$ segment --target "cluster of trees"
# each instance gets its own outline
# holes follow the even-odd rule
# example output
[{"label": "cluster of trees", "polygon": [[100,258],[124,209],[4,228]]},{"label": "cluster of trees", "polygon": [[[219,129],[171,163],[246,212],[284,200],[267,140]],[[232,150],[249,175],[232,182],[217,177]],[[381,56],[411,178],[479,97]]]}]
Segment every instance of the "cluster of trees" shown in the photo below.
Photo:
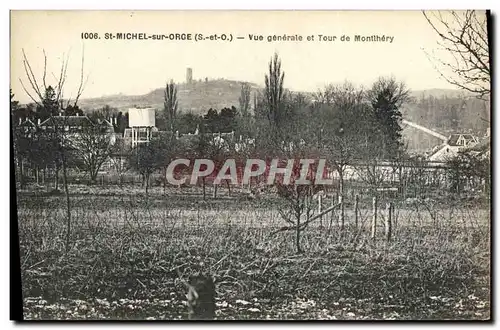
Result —
[{"label": "cluster of trees", "polygon": [[52,116],[57,116],[62,115],[69,116],[84,115],[84,112],[75,104],[68,104],[66,107],[62,108],[56,98],[56,92],[52,86],[48,86],[44,93],[42,102],[31,103],[21,106],[18,101],[13,101],[13,96],[11,93],[11,113],[13,121],[18,123],[27,119],[31,120],[34,123],[42,122],[51,117]]},{"label": "cluster of trees", "polygon": [[174,118],[171,119],[166,117],[162,111],[157,111],[155,120],[156,122],[156,127],[161,131],[179,131],[179,134],[193,134],[196,130],[208,133],[229,133],[238,130],[238,120],[237,122],[238,110],[233,106],[230,108],[226,107],[219,111],[210,107],[204,115],[198,115],[188,112],[187,113],[181,112],[177,113]]},{"label": "cluster of trees", "polygon": [[446,173],[451,184],[450,190],[460,196],[466,186],[489,192],[491,191],[491,175],[490,160],[470,151],[460,151],[457,156],[448,160],[448,165],[449,169]]},{"label": "cluster of trees", "polygon": [[[490,11],[465,10],[467,11],[451,11],[444,14],[438,11],[430,12],[423,11],[423,15],[438,37],[438,52],[447,56],[450,60],[443,60],[444,56],[429,55],[436,69],[444,80],[471,95],[475,96],[477,100],[469,99],[465,101],[441,99],[431,99],[425,102],[421,102],[429,118],[443,122],[452,129],[459,127],[473,130],[477,132],[482,132],[491,126],[490,118],[491,96],[491,78],[492,16]],[[490,178],[490,156],[484,157],[472,150],[464,150],[447,162],[450,169],[448,174],[452,182],[452,189],[459,193],[466,182],[481,180],[485,183],[486,188],[489,192]],[[432,118],[432,113],[439,113],[438,118]],[[443,115],[442,111],[447,111],[448,115]],[[487,150],[491,147],[487,145]]]},{"label": "cluster of trees", "polygon": [[470,130],[476,134],[480,135],[484,134],[489,125],[490,118],[488,102],[480,99],[462,96],[451,97],[445,96],[438,97],[431,95],[427,96],[423,95],[417,98],[403,110],[405,117],[427,127],[434,128],[444,133],[449,132],[459,133],[466,132]]},{"label": "cluster of trees", "polygon": [[94,120],[105,119],[109,121],[113,126],[115,133],[123,134],[125,130],[129,125],[129,116],[128,112],[123,113],[123,112],[119,110],[108,105],[103,106],[105,107],[88,112],[88,117]]},{"label": "cluster of trees", "polygon": [[[84,55],[82,51],[80,79],[74,99],[70,97],[65,99],[64,95],[69,57],[63,56],[59,75],[51,74],[55,81],[51,84],[47,78],[51,77],[47,73],[47,55],[43,49],[44,63],[41,78],[35,75],[30,62],[23,49],[23,61],[25,80],[19,78],[22,87],[35,105],[28,112],[25,108],[26,115],[37,114],[35,129],[21,125],[16,126],[22,119],[18,103],[14,101],[14,96],[10,90],[10,99],[11,117],[13,121],[13,134],[14,158],[17,162],[16,175],[22,186],[24,179],[24,170],[23,165],[26,158],[31,158],[30,165],[34,166],[38,177],[38,172],[41,167],[53,164],[57,174],[61,169],[63,176],[63,184],[66,201],[66,249],[70,249],[71,225],[71,203],[68,186],[67,169],[70,164],[69,155],[72,148],[68,135],[65,123],[60,123],[53,119],[62,113],[73,114],[79,114],[78,101],[84,91],[88,76],[84,79]],[[43,132],[39,129],[38,120],[53,118],[52,128]],[[56,186],[57,188],[59,175],[56,175]]]},{"label": "cluster of trees", "polygon": [[[404,152],[401,133],[401,107],[409,99],[409,92],[403,83],[399,82],[393,77],[381,77],[367,90],[347,82],[340,85],[328,85],[311,98],[299,93],[292,93],[285,88],[285,75],[279,58],[276,53],[269,63],[268,72],[265,77],[265,88],[256,100],[254,133],[258,152],[268,157],[326,159],[328,164],[339,174],[339,198],[342,199],[344,194],[344,174],[348,165],[354,165],[368,169],[375,168],[380,161],[395,160],[404,156]],[[312,184],[306,189],[296,185],[278,185],[278,192],[288,203],[287,209],[282,212],[283,218],[291,225],[284,228],[296,230],[297,250],[300,251],[300,231],[304,230],[309,222],[312,195],[317,192],[316,185],[313,179]],[[304,213],[307,218],[301,223]]]},{"label": "cluster of trees", "polygon": [[[96,114],[87,121],[83,121],[77,132],[68,126],[75,125],[65,116],[69,114],[67,109],[60,109],[63,116],[48,117],[44,128],[30,118],[31,122],[13,120],[13,127],[14,147],[18,171],[17,175],[19,183],[24,187],[26,172],[32,170],[38,182],[45,181],[48,171],[55,172],[55,190],[59,190],[59,173],[62,168],[66,174],[66,169],[77,168],[87,171],[91,182],[95,182],[98,172],[102,165],[114,152],[111,133],[108,124],[104,121],[105,117],[101,117]],[[14,100],[14,96],[11,91],[11,109],[12,117],[22,119],[18,113],[24,110],[19,107],[19,103]],[[55,105],[53,95],[47,94],[43,102],[46,106]],[[34,119],[39,115],[35,111]],[[54,120],[59,118],[63,120]]]}]

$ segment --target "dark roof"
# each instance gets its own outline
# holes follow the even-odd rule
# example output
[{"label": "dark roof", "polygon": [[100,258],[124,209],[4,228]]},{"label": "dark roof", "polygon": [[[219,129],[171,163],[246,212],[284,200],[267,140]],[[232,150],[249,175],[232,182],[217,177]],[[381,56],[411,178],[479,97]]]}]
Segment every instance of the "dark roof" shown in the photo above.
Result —
[{"label": "dark roof", "polygon": [[93,124],[87,116],[54,116],[49,118],[40,124],[42,126],[75,126],[80,127],[89,125]]},{"label": "dark roof", "polygon": [[448,144],[452,146],[456,146],[459,138],[461,136],[458,134],[453,134],[449,137],[448,142]]}]

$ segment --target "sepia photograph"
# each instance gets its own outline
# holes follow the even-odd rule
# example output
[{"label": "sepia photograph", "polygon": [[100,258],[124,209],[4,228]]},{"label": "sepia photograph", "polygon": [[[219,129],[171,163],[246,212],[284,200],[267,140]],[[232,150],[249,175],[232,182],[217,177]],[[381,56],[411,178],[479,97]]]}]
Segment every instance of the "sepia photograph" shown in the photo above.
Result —
[{"label": "sepia photograph", "polygon": [[11,318],[20,321],[106,320],[123,321],[229,321],[233,320],[418,321],[491,321],[491,194],[491,85],[492,13],[488,10],[460,10],[20,10],[10,10],[10,161],[12,206],[10,224],[11,238]]}]

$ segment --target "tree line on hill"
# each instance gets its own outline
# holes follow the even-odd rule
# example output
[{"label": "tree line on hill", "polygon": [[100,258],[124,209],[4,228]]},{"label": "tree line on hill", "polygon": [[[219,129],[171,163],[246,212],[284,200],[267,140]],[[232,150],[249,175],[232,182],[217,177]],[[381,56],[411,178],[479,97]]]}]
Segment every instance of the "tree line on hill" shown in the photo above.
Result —
[{"label": "tree line on hill", "polygon": [[488,102],[482,99],[472,97],[460,96],[448,96],[444,95],[439,97],[431,95],[423,95],[418,98],[413,99],[403,110],[405,117],[412,121],[414,121],[420,125],[436,130],[443,133],[460,133],[471,132],[477,135],[484,135],[487,129],[490,125],[490,115]]}]

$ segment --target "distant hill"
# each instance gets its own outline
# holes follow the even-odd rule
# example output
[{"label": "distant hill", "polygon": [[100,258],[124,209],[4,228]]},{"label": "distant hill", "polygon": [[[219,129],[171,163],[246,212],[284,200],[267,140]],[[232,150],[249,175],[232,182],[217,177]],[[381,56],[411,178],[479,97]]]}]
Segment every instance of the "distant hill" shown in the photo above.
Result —
[{"label": "distant hill", "polygon": [[[489,112],[484,103],[475,99],[472,94],[460,90],[448,89],[411,90],[413,101],[403,107],[402,111],[405,118],[447,136],[454,132],[483,132],[488,124],[480,118],[489,118]],[[209,108],[220,109],[233,106],[238,107],[242,81],[219,79],[218,80],[196,81],[190,84],[185,83],[177,85],[179,108],[180,112],[189,112],[199,115],[205,114]],[[95,98],[80,99],[79,106],[84,110],[98,109],[107,105],[125,112],[130,108],[136,106],[147,106],[159,109],[163,109],[164,93],[164,88],[162,87],[143,95],[112,95]],[[405,126],[403,134],[411,150],[425,150],[443,142],[434,137],[417,129]],[[253,98],[253,93],[263,88],[259,85],[250,83]],[[456,118],[451,117],[453,111]],[[311,94],[309,91],[304,94]]]},{"label": "distant hill", "polygon": [[[191,84],[184,83],[177,85],[178,91],[178,99],[180,111],[198,114],[204,113],[210,108],[221,109],[225,107],[238,106],[242,81],[238,81],[222,79],[217,80],[199,81],[195,81]],[[164,92],[164,88],[159,88],[143,95],[125,95],[123,94],[104,96],[96,98],[85,98],[80,100],[79,105],[83,110],[89,110],[101,108],[107,105],[118,109],[125,112],[129,107],[140,106],[148,106],[160,109],[163,107]],[[444,96],[449,97],[453,97],[470,96],[470,94],[459,90],[445,89],[413,90],[411,94],[416,99],[432,96],[440,98]],[[263,87],[253,83],[249,83],[253,91],[259,90]]]},{"label": "distant hill", "polygon": [[[195,114],[204,114],[209,108],[220,109],[233,106],[238,107],[242,81],[237,81],[220,79],[219,80],[195,81],[190,84],[183,83],[177,85],[178,91],[177,97],[180,111],[185,112],[191,112]],[[143,95],[114,95],[95,98],[80,99],[79,106],[84,110],[98,109],[106,105],[125,111],[130,107],[139,106],[148,106],[159,109],[163,108],[164,96],[164,88],[159,88]],[[255,84],[249,83],[253,92],[259,90],[261,87]]]},{"label": "distant hill", "polygon": [[462,90],[456,89],[427,89],[425,90],[417,90],[411,91],[411,96],[415,98],[420,99],[424,97],[429,97],[431,96],[436,98],[440,98],[444,97],[451,98],[463,97],[465,98],[474,97],[473,93]]}]

